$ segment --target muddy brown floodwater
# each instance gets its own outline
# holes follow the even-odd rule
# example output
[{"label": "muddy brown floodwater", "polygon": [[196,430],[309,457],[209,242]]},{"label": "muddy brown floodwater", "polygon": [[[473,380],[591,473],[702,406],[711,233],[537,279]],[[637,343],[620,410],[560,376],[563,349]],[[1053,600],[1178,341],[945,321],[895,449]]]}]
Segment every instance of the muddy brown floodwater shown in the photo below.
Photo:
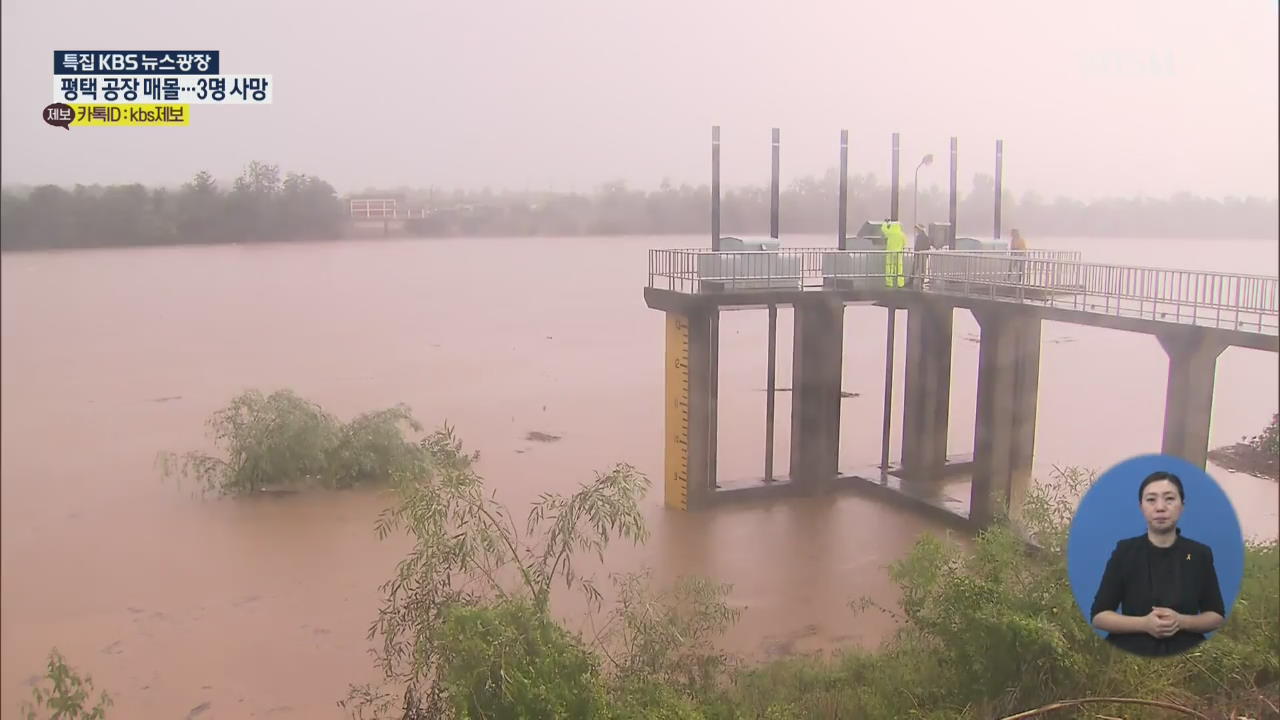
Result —
[{"label": "muddy brown floodwater", "polygon": [[[158,451],[207,447],[203,424],[208,415],[244,388],[292,388],[342,417],[404,401],[430,427],[448,420],[482,456],[481,471],[509,504],[519,508],[543,491],[566,491],[620,460],[639,466],[656,484],[645,503],[653,537],[645,548],[617,547],[608,559],[610,571],[654,567],[660,580],[697,572],[734,584],[731,601],[747,610],[725,643],[754,657],[879,642],[893,629],[882,616],[857,616],[845,603],[864,594],[892,604],[896,596],[884,570],[922,533],[945,531],[910,513],[853,496],[781,500],[684,515],[661,507],[663,317],[642,303],[649,247],[700,246],[701,238],[671,238],[411,240],[8,254],[2,256],[2,458],[0,489],[3,660],[0,717],[11,718],[52,646],[117,697],[113,716],[122,718],[335,717],[347,683],[374,680],[366,632],[378,608],[378,590],[405,549],[404,541],[377,542],[372,523],[388,499],[376,491],[304,494],[243,500],[202,500],[160,479],[152,463]],[[1159,448],[1166,361],[1152,337],[1045,323],[1036,465],[1042,474],[1054,463],[1098,466]],[[728,479],[758,476],[763,465],[765,313],[735,311],[723,318],[720,471]],[[858,468],[878,461],[883,377],[883,310],[848,309],[840,465]],[[1276,242],[1045,240],[1041,245],[1083,250],[1088,259],[1248,272],[1276,266]],[[1212,445],[1224,445],[1257,432],[1276,411],[1276,355],[1230,348],[1218,364]],[[971,450],[977,353],[975,322],[961,311],[956,318],[950,452]],[[1232,497],[1248,534],[1277,535],[1277,483],[1210,468]],[[790,314],[781,312],[779,378],[789,378]],[[777,456],[785,473],[787,423],[779,421]],[[778,394],[777,418],[789,418],[789,393]],[[829,245],[828,238],[802,238],[789,245]]]}]

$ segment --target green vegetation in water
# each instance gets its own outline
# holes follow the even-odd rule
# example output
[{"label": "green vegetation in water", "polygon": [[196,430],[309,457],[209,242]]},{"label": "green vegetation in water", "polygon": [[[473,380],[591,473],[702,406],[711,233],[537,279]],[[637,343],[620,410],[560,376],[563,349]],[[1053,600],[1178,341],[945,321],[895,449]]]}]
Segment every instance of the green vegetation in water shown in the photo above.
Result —
[{"label": "green vegetation in water", "polygon": [[282,490],[308,487],[341,488],[390,482],[397,473],[411,473],[426,457],[425,447],[406,438],[404,430],[419,432],[423,429],[404,405],[363,414],[342,424],[318,406],[285,389],[265,395],[254,389],[237,396],[206,423],[220,454],[214,455],[194,450],[183,454],[161,453],[157,460],[166,479],[193,480],[202,491],[223,494],[244,494],[265,490]]},{"label": "green vegetation in water", "polygon": [[95,690],[90,676],[82,676],[67,664],[56,648],[49,655],[46,673],[41,679],[42,683],[33,688],[31,701],[22,704],[21,713],[23,720],[103,720],[112,701],[105,691],[100,693],[96,702],[91,699]]}]

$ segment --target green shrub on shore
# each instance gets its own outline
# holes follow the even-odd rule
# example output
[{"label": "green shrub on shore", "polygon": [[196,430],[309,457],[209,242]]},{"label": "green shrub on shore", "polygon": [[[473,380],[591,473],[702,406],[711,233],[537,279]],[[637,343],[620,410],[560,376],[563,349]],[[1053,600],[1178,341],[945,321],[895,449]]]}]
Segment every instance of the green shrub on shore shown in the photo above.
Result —
[{"label": "green shrub on shore", "polygon": [[[889,570],[902,593],[898,608],[890,610],[899,622],[897,636],[877,651],[849,651],[830,659],[794,659],[766,665],[739,674],[721,697],[727,710],[716,717],[875,718],[1001,718],[1063,700],[1081,698],[1125,698],[1160,701],[1200,711],[1211,717],[1234,717],[1227,712],[1275,717],[1280,677],[1280,568],[1276,542],[1246,547],[1246,571],[1239,598],[1226,624],[1210,641],[1186,655],[1155,661],[1123,654],[1101,641],[1080,616],[1068,584],[1064,551],[1073,498],[1093,481],[1093,476],[1073,469],[1059,472],[1052,487],[1031,494],[1024,520],[1042,551],[1029,551],[1020,533],[1001,523],[981,533],[968,549],[927,536]],[[1078,711],[1081,717],[1169,718],[1170,709],[1098,702]],[[874,607],[865,601],[857,604],[861,610]]]},{"label": "green shrub on shore", "polygon": [[526,718],[547,717],[588,718],[599,717],[606,703],[597,658],[581,642],[532,603],[508,598],[492,604],[447,609],[438,644],[444,670],[439,679],[450,710],[459,718]]},{"label": "green shrub on shore", "polygon": [[423,444],[429,458],[420,474],[398,475],[396,506],[385,512],[376,527],[380,537],[405,531],[414,545],[382,590],[384,601],[368,637],[380,641],[376,654],[384,685],[353,687],[342,704],[356,717],[444,718],[539,717],[695,718],[697,695],[714,690],[727,660],[711,643],[737,616],[723,601],[728,588],[696,579],[684,579],[669,591],[653,591],[648,574],[611,576],[618,599],[592,640],[562,628],[552,615],[551,590],[556,583],[584,594],[593,613],[601,610],[603,597],[595,579],[579,571],[584,555],[601,559],[610,542],[620,539],[638,543],[648,538],[639,503],[650,482],[630,465],[619,464],[569,495],[542,494],[519,528],[510,511],[486,490],[474,464],[478,460],[447,427],[430,434]]}]

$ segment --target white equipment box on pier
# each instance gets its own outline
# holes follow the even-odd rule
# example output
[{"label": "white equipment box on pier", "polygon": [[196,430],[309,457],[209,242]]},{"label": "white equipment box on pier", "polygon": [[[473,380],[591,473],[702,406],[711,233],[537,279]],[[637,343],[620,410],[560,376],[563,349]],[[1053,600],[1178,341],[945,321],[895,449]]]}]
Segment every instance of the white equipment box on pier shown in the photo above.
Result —
[{"label": "white equipment box on pier", "polygon": [[721,238],[719,253],[698,256],[698,276],[707,290],[726,291],[767,289],[800,289],[802,280],[802,258],[798,255],[780,252],[780,241],[772,238],[750,239],[727,236]]}]

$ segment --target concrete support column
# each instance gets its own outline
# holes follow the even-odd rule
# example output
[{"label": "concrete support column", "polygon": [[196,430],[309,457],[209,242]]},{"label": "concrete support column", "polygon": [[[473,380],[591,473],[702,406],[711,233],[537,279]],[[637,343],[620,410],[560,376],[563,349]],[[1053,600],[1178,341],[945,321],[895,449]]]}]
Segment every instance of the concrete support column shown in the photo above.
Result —
[{"label": "concrete support column", "polygon": [[794,341],[790,477],[794,483],[811,486],[823,480],[837,477],[838,470],[841,376],[843,345],[843,303],[816,295],[794,305]]},{"label": "concrete support column", "polygon": [[973,477],[971,492],[970,519],[979,524],[988,524],[999,511],[1019,507],[1031,482],[1037,404],[1041,335],[1041,320],[1032,310],[1014,307],[974,309],[974,314],[981,327],[981,339],[978,374]]},{"label": "concrete support column", "polygon": [[944,471],[947,447],[954,308],[948,304],[930,302],[908,309],[902,445],[902,464],[904,476],[910,479],[940,479]]},{"label": "concrete support column", "polygon": [[1217,359],[1226,346],[1219,341],[1212,340],[1207,330],[1196,328],[1180,328],[1156,336],[1169,357],[1169,365],[1162,445],[1162,453],[1180,457],[1203,468],[1207,461],[1213,394]]}]

